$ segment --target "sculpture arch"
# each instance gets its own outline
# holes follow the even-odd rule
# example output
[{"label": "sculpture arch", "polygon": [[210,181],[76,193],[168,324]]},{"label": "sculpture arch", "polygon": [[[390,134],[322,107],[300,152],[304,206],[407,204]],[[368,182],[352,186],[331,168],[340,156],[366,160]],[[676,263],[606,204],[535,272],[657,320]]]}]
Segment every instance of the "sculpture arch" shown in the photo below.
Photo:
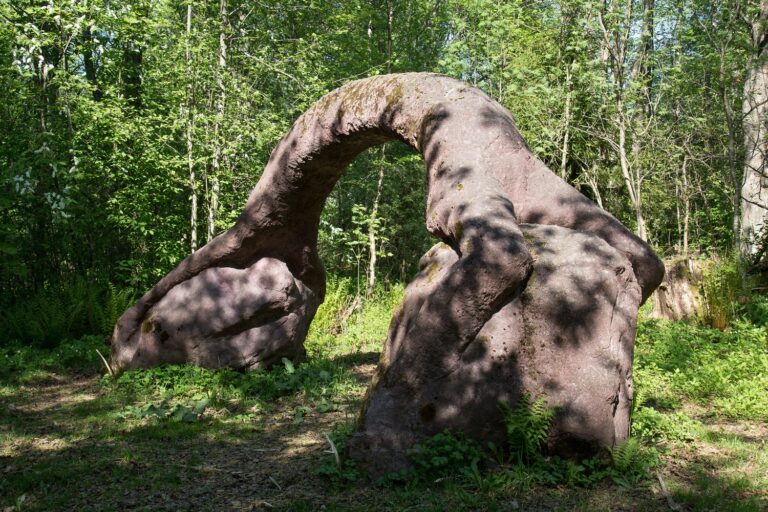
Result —
[{"label": "sculpture arch", "polygon": [[[520,227],[522,223],[557,226],[596,236],[628,259],[645,300],[661,281],[664,267],[650,248],[616,220],[550,171],[528,148],[508,111],[476,88],[446,76],[422,73],[377,76],[352,82],[325,96],[299,118],[277,145],[237,224],[183,261],[119,318],[112,337],[112,360],[117,368],[143,367],[164,362],[192,362],[205,366],[266,367],[283,357],[301,358],[306,331],[324,294],[325,276],[317,251],[318,225],[325,200],[350,162],[366,148],[391,140],[401,140],[421,153],[427,169],[427,230],[450,247],[454,257],[406,321],[394,331],[398,340],[388,340],[388,350],[398,350],[403,343],[421,346],[421,351],[397,364],[422,367],[420,371],[399,374],[412,387],[418,387],[423,376],[453,371],[462,353],[495,313],[522,289],[533,267],[530,245]],[[422,347],[431,347],[446,357],[427,358]]]}]

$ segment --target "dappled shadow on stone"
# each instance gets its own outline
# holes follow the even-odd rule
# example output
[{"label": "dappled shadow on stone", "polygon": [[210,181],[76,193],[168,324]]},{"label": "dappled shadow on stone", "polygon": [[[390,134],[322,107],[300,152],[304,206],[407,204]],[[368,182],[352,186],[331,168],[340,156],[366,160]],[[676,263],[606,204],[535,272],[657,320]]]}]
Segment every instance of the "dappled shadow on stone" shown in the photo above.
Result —
[{"label": "dappled shadow on stone", "polygon": [[[461,430],[482,443],[492,441],[498,446],[505,446],[506,433],[499,404],[513,405],[524,395],[546,397],[548,405],[558,409],[550,434],[549,449],[559,454],[584,456],[627,439],[632,396],[631,372],[636,312],[641,296],[628,260],[597,237],[554,226],[522,225],[523,232],[534,260],[533,272],[522,287],[503,302],[475,336],[462,346],[437,336],[423,335],[424,321],[429,313],[423,305],[445,278],[449,279],[459,255],[447,246],[437,245],[422,259],[420,272],[407,288],[402,306],[395,314],[384,356],[361,420],[361,431],[353,440],[350,456],[368,464],[374,476],[407,465],[405,447],[445,429]],[[441,324],[463,321],[447,308],[432,320]]]},{"label": "dappled shadow on stone", "polygon": [[[562,404],[561,421],[584,425],[569,431],[581,443],[609,446],[627,435],[626,411],[631,395],[631,347],[637,303],[631,291],[606,288],[592,276],[576,272],[564,283],[555,278],[569,253],[546,240],[563,227],[586,232],[579,248],[566,249],[593,261],[605,260],[594,268],[626,284],[637,280],[642,298],[647,298],[663,276],[663,267],[648,246],[612,217],[550,171],[528,148],[508,111],[481,91],[446,76],[413,73],[376,77],[352,82],[326,95],[296,121],[277,146],[235,226],[180,263],[119,319],[112,338],[112,359],[121,368],[144,367],[163,362],[188,361],[207,366],[265,369],[283,358],[302,359],[306,330],[325,292],[325,276],[317,251],[318,226],[325,201],[349,163],[367,147],[398,139],[422,154],[427,177],[426,230],[449,246],[453,260],[437,270],[428,292],[406,303],[387,344],[384,360],[364,414],[363,432],[349,450],[370,463],[386,454],[393,462],[371,472],[397,469],[413,442],[443,427],[458,427],[484,440],[500,440],[504,430],[498,423],[497,401],[516,401],[525,388],[515,384],[531,371],[568,373],[567,361],[535,360],[529,369],[498,347],[478,345],[479,334],[499,311],[516,300],[525,307],[527,296],[539,301],[535,286],[547,288],[541,319],[508,325],[508,343],[524,344],[551,331],[551,344],[561,353],[579,349],[586,340],[602,345],[607,354],[593,356],[591,378],[602,372],[620,380],[610,389],[596,391],[589,404]],[[616,418],[598,421],[588,410],[602,400]],[[544,229],[529,242],[521,229],[521,221],[554,227]],[[565,384],[552,379],[544,390],[571,392]],[[603,386],[584,377],[583,387]],[[595,319],[609,318],[607,327]]]}]

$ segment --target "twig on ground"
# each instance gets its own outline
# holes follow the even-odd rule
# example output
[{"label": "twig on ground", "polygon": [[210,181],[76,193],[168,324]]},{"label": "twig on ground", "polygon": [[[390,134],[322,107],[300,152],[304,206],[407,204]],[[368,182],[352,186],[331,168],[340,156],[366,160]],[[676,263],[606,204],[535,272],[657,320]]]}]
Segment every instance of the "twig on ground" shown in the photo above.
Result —
[{"label": "twig on ground", "polygon": [[323,433],[330,446],[330,450],[326,450],[325,453],[331,453],[334,455],[337,468],[341,469],[341,463],[339,453],[336,446],[327,433]]},{"label": "twig on ground", "polygon": [[656,475],[660,485],[661,491],[665,498],[670,509],[679,512],[684,510],[682,506],[679,503],[675,502],[671,495],[668,491],[665,484],[660,472],[656,471]]},{"label": "twig on ground", "polygon": [[282,491],[282,488],[276,480],[271,476],[268,476],[269,480],[278,488],[278,490]]},{"label": "twig on ground", "polygon": [[114,373],[112,369],[107,360],[98,349],[95,349],[105,366],[110,376],[114,376]]}]

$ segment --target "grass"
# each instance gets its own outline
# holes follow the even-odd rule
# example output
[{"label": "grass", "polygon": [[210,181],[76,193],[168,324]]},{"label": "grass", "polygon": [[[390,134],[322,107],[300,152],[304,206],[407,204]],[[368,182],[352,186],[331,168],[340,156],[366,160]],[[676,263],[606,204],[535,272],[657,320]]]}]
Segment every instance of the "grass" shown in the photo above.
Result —
[{"label": "grass", "polygon": [[[439,473],[441,480],[410,478],[384,485],[369,485],[350,465],[337,469],[324,433],[341,446],[352,427],[377,360],[393,308],[403,290],[381,292],[367,304],[350,308],[349,283],[335,282],[308,338],[308,362],[297,366],[287,364],[270,372],[242,373],[177,366],[127,372],[116,378],[105,377],[95,349],[104,347],[102,338],[87,337],[46,349],[15,344],[0,347],[0,510],[417,510],[668,510],[654,473],[661,474],[673,500],[689,510],[768,510],[768,334],[765,326],[745,315],[726,332],[682,323],[641,320],[636,349],[635,383],[637,392],[633,424],[634,438],[657,458],[651,471],[635,478],[590,460],[575,464],[541,457],[526,464],[481,462],[475,450],[459,437],[445,435],[422,448],[423,465]],[[631,470],[635,448],[627,448],[620,458]],[[456,471],[439,463],[453,459],[463,461]]]}]

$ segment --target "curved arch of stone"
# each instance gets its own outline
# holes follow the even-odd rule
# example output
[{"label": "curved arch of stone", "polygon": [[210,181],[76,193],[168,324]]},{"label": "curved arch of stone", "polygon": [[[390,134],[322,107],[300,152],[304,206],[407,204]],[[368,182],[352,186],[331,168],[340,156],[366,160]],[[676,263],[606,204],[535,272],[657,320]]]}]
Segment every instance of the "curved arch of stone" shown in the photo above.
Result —
[{"label": "curved arch of stone", "polygon": [[120,318],[112,336],[112,360],[117,368],[143,367],[164,362],[192,362],[207,366],[264,367],[284,357],[301,357],[306,330],[324,294],[325,278],[316,247],[320,215],[326,199],[349,163],[367,147],[398,139],[420,152],[427,166],[428,186],[426,229],[451,247],[459,257],[423,304],[411,331],[459,347],[471,340],[506,299],[522,286],[531,270],[531,256],[519,222],[559,226],[594,234],[628,257],[646,300],[663,278],[663,266],[650,248],[620,223],[550,171],[528,148],[508,111],[484,93],[460,81],[436,74],[411,73],[375,77],[352,82],[326,95],[296,121],[288,133],[279,142],[235,226],[181,262]]},{"label": "curved arch of stone", "polygon": [[374,77],[353,82],[328,94],[301,116],[278,144],[236,225],[184,260],[120,317],[113,332],[111,358],[116,369],[188,362],[210,367],[261,368],[286,358],[301,359],[307,329],[325,293],[325,276],[317,251],[318,220],[327,197],[349,163],[366,148],[391,140],[401,140],[421,153],[428,169],[426,229],[445,243],[428,251],[396,314],[356,432],[348,444],[349,454],[374,476],[406,467],[408,446],[445,428],[460,430],[478,439],[504,443],[505,433],[497,402],[513,403],[526,393],[545,397],[560,410],[550,431],[550,448],[565,454],[611,446],[627,437],[632,399],[632,358],[637,307],[661,282],[664,266],[649,247],[616,220],[550,171],[528,148],[508,111],[483,93],[459,81],[440,75],[414,73]]}]

